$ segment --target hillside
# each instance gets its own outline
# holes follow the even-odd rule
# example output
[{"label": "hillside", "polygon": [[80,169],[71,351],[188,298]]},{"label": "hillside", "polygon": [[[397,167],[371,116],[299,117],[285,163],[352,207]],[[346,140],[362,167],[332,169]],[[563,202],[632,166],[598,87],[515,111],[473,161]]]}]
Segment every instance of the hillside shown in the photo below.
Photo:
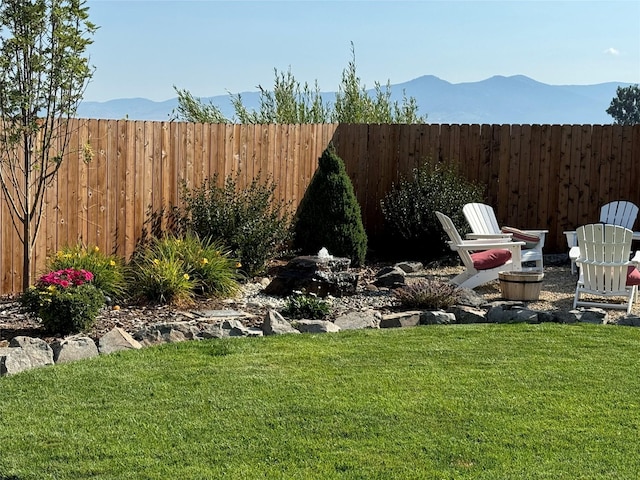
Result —
[{"label": "hillside", "polygon": [[[613,82],[591,85],[548,85],[521,75],[507,77],[495,76],[481,81],[454,84],[431,75],[426,75],[404,83],[391,85],[392,99],[401,100],[403,92],[416,98],[421,114],[427,114],[428,123],[443,123],[460,124],[473,123],[496,124],[611,124],[613,119],[605,112],[615,95],[617,86],[627,87],[629,83]],[[141,98],[116,99],[105,102],[82,102],[77,115],[82,118],[121,119],[167,121],[177,104],[177,98],[156,102]],[[211,102],[216,105],[229,117],[233,117],[233,109],[228,95],[202,98],[205,103]],[[259,92],[241,92],[244,104],[250,108],[258,108]],[[333,91],[322,94],[327,101],[334,97]]]}]

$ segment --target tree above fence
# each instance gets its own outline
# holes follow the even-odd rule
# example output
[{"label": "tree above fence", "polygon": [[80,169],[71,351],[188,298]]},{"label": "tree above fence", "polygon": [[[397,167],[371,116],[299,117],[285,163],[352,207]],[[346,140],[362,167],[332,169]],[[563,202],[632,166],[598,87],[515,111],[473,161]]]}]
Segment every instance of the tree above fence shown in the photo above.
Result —
[{"label": "tree above fence", "polygon": [[278,124],[349,123],[413,124],[426,122],[426,117],[418,114],[419,109],[415,98],[403,96],[402,104],[391,100],[391,88],[389,80],[384,88],[376,81],[372,95],[366,88],[357,74],[354,45],[351,43],[352,59],[342,73],[341,81],[333,103],[324,100],[316,79],[313,88],[307,83],[302,84],[296,80],[290,70],[285,73],[275,69],[275,81],[272,91],[260,86],[260,106],[258,110],[252,110],[245,106],[240,94],[232,95],[231,99],[235,112],[235,119],[226,119],[220,108],[210,102],[206,104],[186,90],[175,88],[178,95],[178,105],[171,118],[175,120],[204,123]]}]

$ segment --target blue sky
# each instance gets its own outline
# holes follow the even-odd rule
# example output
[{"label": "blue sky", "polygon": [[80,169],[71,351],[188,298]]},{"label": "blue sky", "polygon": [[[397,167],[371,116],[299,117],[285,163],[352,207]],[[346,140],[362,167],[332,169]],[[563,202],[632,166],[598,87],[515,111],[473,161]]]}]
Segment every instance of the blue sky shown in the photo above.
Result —
[{"label": "blue sky", "polygon": [[337,91],[343,70],[351,59],[351,41],[355,48],[357,74],[369,89],[376,82],[398,84],[425,75],[433,75],[452,83],[480,81],[495,75],[526,75],[540,82],[557,85],[613,82],[640,83],[640,0],[606,1],[464,1],[460,0],[408,1],[291,0],[287,1],[151,0],[88,0],[90,20],[100,27],[94,36],[89,52],[95,72],[84,96],[85,101],[105,101],[113,99],[142,97],[159,102],[176,97],[174,86],[187,90],[199,98],[257,90],[257,84],[270,89],[274,83],[274,69],[285,73],[289,68],[298,82],[318,83],[322,91]]}]

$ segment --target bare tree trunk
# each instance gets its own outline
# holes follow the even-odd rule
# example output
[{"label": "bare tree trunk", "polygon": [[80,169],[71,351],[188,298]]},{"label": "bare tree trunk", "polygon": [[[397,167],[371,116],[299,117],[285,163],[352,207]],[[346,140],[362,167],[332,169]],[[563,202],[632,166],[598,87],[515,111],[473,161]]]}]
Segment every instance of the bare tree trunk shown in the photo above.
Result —
[{"label": "bare tree trunk", "polygon": [[32,258],[31,235],[31,215],[28,213],[23,224],[23,233],[25,241],[23,244],[23,271],[22,292],[26,291],[31,286],[31,262]]},{"label": "bare tree trunk", "polygon": [[24,143],[25,147],[24,154],[24,187],[23,228],[23,272],[22,291],[25,293],[30,286],[31,280],[31,269],[32,249],[31,234],[31,221],[33,213],[31,207],[31,190],[30,185],[32,172],[30,167],[32,152],[32,138],[26,137]]}]

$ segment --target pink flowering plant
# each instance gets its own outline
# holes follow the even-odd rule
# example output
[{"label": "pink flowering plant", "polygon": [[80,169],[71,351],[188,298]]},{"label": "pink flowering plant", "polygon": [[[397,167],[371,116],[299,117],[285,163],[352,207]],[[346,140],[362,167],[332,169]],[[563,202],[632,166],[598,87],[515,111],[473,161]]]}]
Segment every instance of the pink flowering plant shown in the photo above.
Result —
[{"label": "pink flowering plant", "polygon": [[22,310],[28,314],[40,319],[48,332],[66,334],[81,332],[88,329],[94,324],[100,309],[104,306],[105,300],[104,293],[93,284],[94,274],[84,269],[66,268],[60,270],[52,271],[40,277],[35,286],[28,289],[19,298]]},{"label": "pink flowering plant", "polygon": [[63,270],[53,271],[41,276],[38,282],[41,286],[48,287],[52,285],[63,288],[67,288],[82,285],[93,280],[94,277],[92,273],[83,269],[78,269],[68,268]]},{"label": "pink flowering plant", "polygon": [[60,270],[65,271],[69,269],[82,270],[89,272],[93,275],[92,284],[102,291],[104,295],[114,301],[126,298],[126,288],[125,271],[123,259],[113,254],[106,254],[97,246],[77,244],[69,246],[64,246],[54,254],[50,255],[47,259],[46,267],[50,274]]}]

